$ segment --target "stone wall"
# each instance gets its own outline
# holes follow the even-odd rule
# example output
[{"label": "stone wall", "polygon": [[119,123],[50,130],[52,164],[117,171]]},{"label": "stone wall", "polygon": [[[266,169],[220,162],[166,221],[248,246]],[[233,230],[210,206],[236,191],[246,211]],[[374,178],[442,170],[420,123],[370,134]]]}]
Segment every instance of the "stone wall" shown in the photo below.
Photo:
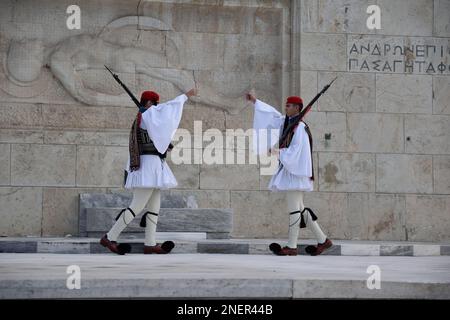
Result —
[{"label": "stone wall", "polygon": [[[305,196],[305,203],[317,213],[325,230],[334,238],[351,239],[439,241],[450,240],[450,51],[450,0],[378,0],[382,15],[382,30],[368,30],[366,25],[368,1],[315,0],[295,1],[148,1],[130,0],[78,1],[81,11],[81,30],[68,30],[66,9],[72,1],[40,1],[38,8],[34,1],[5,1],[0,3],[0,54],[3,61],[0,72],[0,235],[75,235],[78,229],[78,194],[86,192],[122,192],[122,169],[127,158],[128,131],[136,109],[103,67],[105,63],[111,66],[135,93],[154,87],[165,101],[196,84],[201,96],[185,106],[181,128],[194,132],[194,120],[201,121],[202,131],[251,128],[253,112],[241,96],[252,88],[259,98],[281,108],[287,95],[299,94],[307,101],[334,77],[339,78],[306,119],[314,134],[315,191]],[[192,206],[234,209],[234,237],[286,237],[288,220],[283,194],[268,192],[267,187],[270,176],[261,175],[261,164],[242,164],[210,165],[197,161],[192,164],[171,165],[179,183],[179,188],[166,192],[191,197]],[[226,144],[226,148],[237,155],[249,150]],[[311,237],[310,231],[302,229],[301,237]],[[201,156],[201,149],[193,153],[193,158]],[[447,69],[439,68],[441,61]]]}]

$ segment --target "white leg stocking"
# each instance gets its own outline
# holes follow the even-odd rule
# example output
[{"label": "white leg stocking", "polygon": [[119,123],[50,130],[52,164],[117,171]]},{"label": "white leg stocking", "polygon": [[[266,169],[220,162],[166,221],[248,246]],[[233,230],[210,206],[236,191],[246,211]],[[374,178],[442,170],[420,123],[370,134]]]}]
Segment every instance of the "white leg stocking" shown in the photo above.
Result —
[{"label": "white leg stocking", "polygon": [[145,236],[145,240],[144,245],[147,246],[156,246],[156,239],[155,239],[158,216],[160,209],[160,189],[154,189],[150,198],[149,204],[148,208],[149,208],[148,212],[149,212],[146,216]]},{"label": "white leg stocking", "polygon": [[[124,211],[108,233],[107,234],[108,239],[112,241],[116,241],[120,234],[126,227],[134,218],[135,214],[139,214],[143,210],[151,195],[153,189],[147,188],[135,188],[133,191],[133,198],[131,203],[129,207]],[[129,210],[130,208],[134,213],[134,214]]]},{"label": "white leg stocking", "polygon": [[323,243],[325,242],[327,237],[326,236],[321,229],[317,221],[313,221],[311,214],[307,211],[306,211],[302,214],[304,214],[304,218],[307,226],[309,226],[311,230],[314,234],[319,244]]},{"label": "white leg stocking", "polygon": [[297,248],[297,244],[299,232],[300,216],[300,212],[304,209],[303,200],[303,193],[300,191],[291,191],[287,193],[287,206],[289,214],[290,214],[289,219],[289,231],[288,242],[287,246],[291,248]]}]

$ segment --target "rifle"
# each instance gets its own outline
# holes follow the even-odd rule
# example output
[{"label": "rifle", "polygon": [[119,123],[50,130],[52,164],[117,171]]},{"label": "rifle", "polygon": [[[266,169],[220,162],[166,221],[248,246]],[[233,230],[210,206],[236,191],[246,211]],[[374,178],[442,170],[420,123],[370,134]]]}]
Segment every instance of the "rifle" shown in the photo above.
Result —
[{"label": "rifle", "polygon": [[[294,127],[303,120],[304,116],[311,110],[312,106],[319,98],[322,95],[328,90],[331,85],[337,78],[336,76],[332,81],[328,84],[316,95],[300,113],[300,115],[296,124],[292,124],[290,125]],[[286,130],[288,122],[288,118],[286,115],[283,133],[280,139],[279,140],[284,142],[288,134],[292,133],[293,132],[288,129]]]},{"label": "rifle", "polygon": [[321,90],[308,104],[300,113],[300,120],[311,110],[312,106],[319,98],[322,95],[328,90],[331,85],[337,78],[336,76],[334,79]]},{"label": "rifle", "polygon": [[123,88],[128,94],[139,109],[140,108],[142,107],[140,103],[130,90],[127,87],[119,78],[117,74],[113,73],[106,65],[104,65],[107,70],[111,73],[114,78]]}]

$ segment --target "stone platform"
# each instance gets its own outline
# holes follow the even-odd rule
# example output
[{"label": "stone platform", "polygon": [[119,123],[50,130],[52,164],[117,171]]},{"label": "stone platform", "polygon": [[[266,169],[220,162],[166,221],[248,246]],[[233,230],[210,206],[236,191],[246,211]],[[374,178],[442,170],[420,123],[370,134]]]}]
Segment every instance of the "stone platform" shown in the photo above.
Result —
[{"label": "stone platform", "polygon": [[[270,243],[277,242],[284,245],[287,240],[275,239],[207,239],[205,233],[157,233],[157,241],[172,240],[177,244],[172,253],[188,253],[192,254],[199,253],[226,254],[248,254],[253,255],[258,254],[271,254],[268,248]],[[440,243],[418,242],[372,241],[333,240],[334,246],[324,253],[324,255],[343,256],[450,256],[450,243],[446,242]],[[99,245],[99,238],[84,238],[70,237],[62,238],[18,237],[1,237],[0,242],[0,253],[52,253],[75,254],[105,253],[106,249]],[[143,239],[130,237],[120,239],[120,242],[130,243],[132,247],[132,253],[141,253],[143,249]],[[305,254],[304,247],[310,244],[317,244],[314,240],[299,239],[299,254]]]},{"label": "stone platform", "polygon": [[[330,298],[401,299],[405,298],[420,299],[450,299],[450,257],[446,256],[433,257],[323,256],[314,257],[308,256],[282,257],[266,255],[208,254],[186,254],[152,255],[133,254],[122,256],[107,254],[23,254],[1,253],[0,258],[0,298],[34,298],[68,298],[241,298],[288,299],[317,298]],[[80,268],[80,289],[68,289],[66,284],[69,276],[67,268],[74,265]],[[380,269],[380,289],[368,289],[367,280],[371,275],[367,273],[368,267],[375,265]]]}]

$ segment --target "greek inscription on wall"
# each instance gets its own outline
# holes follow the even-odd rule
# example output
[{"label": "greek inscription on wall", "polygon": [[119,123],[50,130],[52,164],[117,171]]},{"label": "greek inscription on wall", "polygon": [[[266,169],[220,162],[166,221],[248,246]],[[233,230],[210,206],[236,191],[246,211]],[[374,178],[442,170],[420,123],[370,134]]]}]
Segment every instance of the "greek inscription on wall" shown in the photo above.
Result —
[{"label": "greek inscription on wall", "polygon": [[408,73],[421,74],[450,75],[450,43],[448,39],[434,38],[404,38],[400,37],[378,38],[371,36],[353,36],[348,38],[347,49],[347,70],[353,72],[371,72],[394,73]]}]

